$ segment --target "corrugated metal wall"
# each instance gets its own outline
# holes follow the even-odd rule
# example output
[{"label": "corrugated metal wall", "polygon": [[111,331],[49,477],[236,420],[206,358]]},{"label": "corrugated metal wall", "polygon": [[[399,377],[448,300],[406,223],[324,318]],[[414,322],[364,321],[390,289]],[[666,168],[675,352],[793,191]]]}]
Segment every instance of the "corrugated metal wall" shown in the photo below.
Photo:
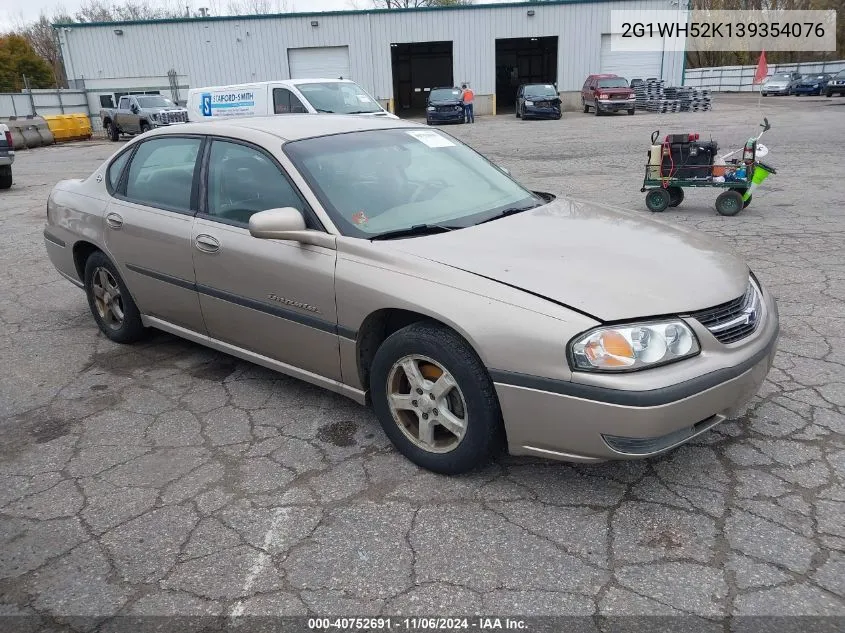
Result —
[{"label": "corrugated metal wall", "polygon": [[[349,45],[352,77],[381,100],[392,97],[391,42],[453,41],[454,81],[470,81],[477,94],[492,94],[495,90],[495,39],[500,38],[558,36],[558,86],[560,91],[579,90],[587,73],[599,72],[601,35],[610,31],[610,10],[666,9],[670,0],[621,0],[617,1],[558,4],[509,5],[453,10],[366,12],[296,15],[247,19],[201,20],[59,28],[59,34],[70,79],[96,80],[102,86],[108,78],[139,78],[162,76],[172,67],[188,78],[191,87],[289,78],[287,48]],[[663,77],[670,84],[680,84],[682,76],[682,54],[665,52]]]}]

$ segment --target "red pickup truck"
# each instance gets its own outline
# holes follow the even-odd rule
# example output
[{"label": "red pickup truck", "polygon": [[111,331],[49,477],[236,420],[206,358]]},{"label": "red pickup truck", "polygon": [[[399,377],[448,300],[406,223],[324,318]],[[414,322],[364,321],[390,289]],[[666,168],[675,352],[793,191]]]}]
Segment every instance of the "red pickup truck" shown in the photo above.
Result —
[{"label": "red pickup truck", "polygon": [[630,88],[627,79],[611,74],[595,74],[587,77],[582,89],[581,98],[584,113],[588,113],[592,107],[597,117],[606,112],[617,112],[625,109],[629,115],[634,115],[636,99],[634,91]]}]

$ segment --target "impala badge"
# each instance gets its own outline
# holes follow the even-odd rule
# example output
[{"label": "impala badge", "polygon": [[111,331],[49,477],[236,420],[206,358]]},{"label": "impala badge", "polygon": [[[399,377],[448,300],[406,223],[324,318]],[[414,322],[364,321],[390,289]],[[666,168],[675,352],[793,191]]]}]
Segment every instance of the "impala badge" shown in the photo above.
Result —
[{"label": "impala badge", "polygon": [[267,296],[273,301],[315,313],[321,313],[321,311],[316,307],[312,305],[298,301],[285,298],[272,293]]}]

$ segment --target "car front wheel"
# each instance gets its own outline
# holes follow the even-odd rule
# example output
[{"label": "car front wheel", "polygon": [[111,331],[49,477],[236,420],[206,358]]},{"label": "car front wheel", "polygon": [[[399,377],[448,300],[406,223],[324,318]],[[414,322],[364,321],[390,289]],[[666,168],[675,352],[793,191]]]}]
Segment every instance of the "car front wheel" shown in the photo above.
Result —
[{"label": "car front wheel", "polygon": [[439,325],[420,322],[407,326],[388,337],[377,351],[371,369],[370,388],[374,409],[384,431],[400,452],[419,466],[441,474],[460,474],[485,465],[501,447],[502,433],[501,413],[492,381],[474,350],[455,332]]},{"label": "car front wheel", "polygon": [[111,340],[118,343],[133,343],[143,338],[146,330],[141,320],[140,313],[126,286],[113,263],[101,252],[97,251],[86,260],[84,285],[90,309],[101,331]]}]

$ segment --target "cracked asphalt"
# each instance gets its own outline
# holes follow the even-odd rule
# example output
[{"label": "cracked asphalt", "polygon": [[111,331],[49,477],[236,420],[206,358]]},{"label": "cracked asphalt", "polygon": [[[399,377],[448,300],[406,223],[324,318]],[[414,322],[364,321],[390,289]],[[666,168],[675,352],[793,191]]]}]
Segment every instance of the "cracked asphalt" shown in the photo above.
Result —
[{"label": "cracked asphalt", "polygon": [[733,219],[716,215],[711,190],[688,191],[684,204],[661,219],[706,231],[739,251],[778,299],[783,330],[774,369],[744,414],[661,458],[586,466],[506,457],[474,475],[448,478],[421,471],[394,451],[369,410],[318,388],[161,333],[140,346],[116,346],[98,333],[82,292],[58,276],[47,259],[41,236],[48,192],[57,179],[85,176],[117,147],[103,140],[18,152],[14,187],[0,196],[0,614],[31,615],[37,631],[80,615],[97,622],[113,615],[454,615],[459,614],[550,615],[828,615],[845,616],[845,186],[842,158],[845,144],[845,99],[771,98],[718,97],[712,113],[597,117],[569,112],[560,122],[523,122],[504,115],[449,129],[535,188],[616,205],[646,216],[641,180],[650,134],[695,131],[718,140],[724,150],[740,147],[765,114],[774,126],[763,140],[778,171],[756,192],[752,205]]}]

